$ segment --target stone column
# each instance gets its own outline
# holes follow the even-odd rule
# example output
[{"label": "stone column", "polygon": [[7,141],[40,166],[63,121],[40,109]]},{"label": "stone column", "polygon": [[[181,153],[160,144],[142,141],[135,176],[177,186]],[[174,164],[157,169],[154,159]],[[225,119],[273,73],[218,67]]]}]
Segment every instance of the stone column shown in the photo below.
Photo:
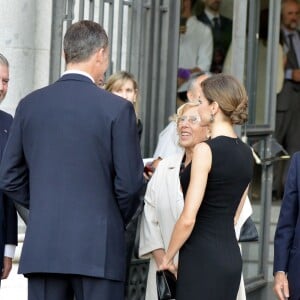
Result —
[{"label": "stone column", "polygon": [[10,76],[9,89],[6,98],[1,105],[1,109],[13,114],[20,99],[35,89],[48,84],[49,72],[49,55],[50,41],[51,19],[51,1],[21,0],[0,0],[1,13],[0,24],[1,31],[0,40],[0,52],[6,56],[10,64]]}]

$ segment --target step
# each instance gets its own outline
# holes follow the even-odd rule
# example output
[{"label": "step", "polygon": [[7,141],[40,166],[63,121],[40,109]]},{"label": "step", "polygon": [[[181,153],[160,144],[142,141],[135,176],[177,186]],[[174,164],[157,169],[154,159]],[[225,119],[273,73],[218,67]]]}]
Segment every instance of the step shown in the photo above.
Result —
[{"label": "step", "polygon": [[[259,270],[258,261],[260,248],[259,243],[253,242],[249,243],[242,243],[243,268],[244,278],[249,278],[258,274]],[[267,266],[268,270],[268,281],[273,282],[273,269],[274,247],[274,236],[280,211],[281,206],[281,202],[277,201],[272,204],[270,215],[269,239],[268,258],[268,262]],[[261,206],[257,203],[253,202],[252,205],[253,209],[253,213],[252,217],[256,225],[259,233],[260,231],[260,221],[262,217],[261,214]]]}]

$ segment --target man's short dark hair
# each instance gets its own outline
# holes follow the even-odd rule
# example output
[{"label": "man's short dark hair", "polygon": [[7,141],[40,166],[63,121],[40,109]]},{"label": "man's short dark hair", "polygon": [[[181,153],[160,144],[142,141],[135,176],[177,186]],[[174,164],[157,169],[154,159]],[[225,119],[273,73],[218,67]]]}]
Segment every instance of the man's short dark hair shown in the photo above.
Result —
[{"label": "man's short dark hair", "polygon": [[69,27],[64,37],[64,47],[65,59],[67,64],[71,62],[78,63],[86,60],[99,49],[108,47],[108,39],[107,35],[105,31],[100,24],[92,21],[84,20],[73,24]]}]

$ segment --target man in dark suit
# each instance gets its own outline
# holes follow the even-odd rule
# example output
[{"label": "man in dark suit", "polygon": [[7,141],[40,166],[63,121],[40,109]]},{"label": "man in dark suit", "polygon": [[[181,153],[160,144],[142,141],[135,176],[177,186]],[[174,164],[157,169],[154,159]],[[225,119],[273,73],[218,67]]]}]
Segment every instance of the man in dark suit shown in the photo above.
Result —
[{"label": "man in dark suit", "polygon": [[232,20],[220,14],[220,8],[222,0],[203,0],[205,6],[204,10],[201,14],[197,16],[198,20],[204,23],[210,27],[212,31],[213,37],[213,57],[210,71],[213,73],[218,73],[222,72],[222,70],[225,58],[232,39]]},{"label": "man in dark suit", "polygon": [[[300,117],[299,119],[300,110],[300,34],[297,28],[299,24],[299,13],[300,15],[299,3],[295,0],[287,0],[282,2],[281,17],[281,35],[284,45],[284,50],[286,54],[286,61],[284,73],[285,78],[281,92],[277,95],[276,117],[275,136],[277,140],[290,155],[300,150]],[[274,190],[277,198],[281,198],[287,170],[288,168],[288,164],[285,166],[283,162],[278,169],[276,179],[274,183]]]},{"label": "man in dark suit", "polygon": [[58,81],[51,85],[30,94],[21,100],[17,108],[0,173],[0,185],[4,192],[16,201],[29,208],[29,218],[18,271],[28,277],[28,300],[84,300],[124,300],[125,260],[124,229],[139,204],[138,193],[143,183],[143,169],[133,105],[128,101],[97,87],[104,79],[104,74],[108,67],[109,59],[108,39],[105,31],[99,24],[91,21],[81,21],[72,25],[67,31],[64,38],[64,51],[67,70]]},{"label": "man in dark suit", "polygon": [[274,239],[274,291],[279,300],[283,300],[287,299],[294,300],[300,299],[300,284],[299,280],[300,276],[300,249],[299,245],[300,241],[300,162],[300,152],[296,152],[293,156],[291,162],[285,187],[285,191]]},{"label": "man in dark suit", "polygon": [[[0,191],[0,257],[1,275],[1,279],[6,279],[11,271],[12,265],[12,261],[17,243],[17,216],[15,208],[12,201],[8,201],[10,200]],[[6,95],[8,87],[9,77],[9,64],[6,58],[0,52],[0,103],[2,102]],[[0,111],[0,161],[6,143],[9,131],[10,126],[12,122],[12,116],[1,110]]]}]

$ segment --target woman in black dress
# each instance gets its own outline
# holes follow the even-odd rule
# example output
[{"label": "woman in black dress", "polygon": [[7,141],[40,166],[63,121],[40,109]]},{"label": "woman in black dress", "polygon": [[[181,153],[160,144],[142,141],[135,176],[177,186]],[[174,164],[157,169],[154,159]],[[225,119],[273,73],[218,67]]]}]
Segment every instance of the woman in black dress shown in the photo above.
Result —
[{"label": "woman in black dress", "polygon": [[238,218],[246,196],[252,175],[253,162],[251,149],[237,137],[233,125],[242,124],[247,120],[247,96],[244,88],[233,76],[222,74],[216,74],[201,83],[202,90],[199,101],[199,112],[202,126],[209,126],[211,134],[211,139],[196,146],[194,151],[191,165],[185,169],[181,176],[182,189],[185,196],[185,202],[183,211],[175,226],[169,246],[160,268],[176,272],[177,268],[173,263],[174,254],[179,250],[178,278],[176,300],[218,300],[222,299],[235,300],[238,292],[242,269],[242,260],[234,230],[235,220]]}]

